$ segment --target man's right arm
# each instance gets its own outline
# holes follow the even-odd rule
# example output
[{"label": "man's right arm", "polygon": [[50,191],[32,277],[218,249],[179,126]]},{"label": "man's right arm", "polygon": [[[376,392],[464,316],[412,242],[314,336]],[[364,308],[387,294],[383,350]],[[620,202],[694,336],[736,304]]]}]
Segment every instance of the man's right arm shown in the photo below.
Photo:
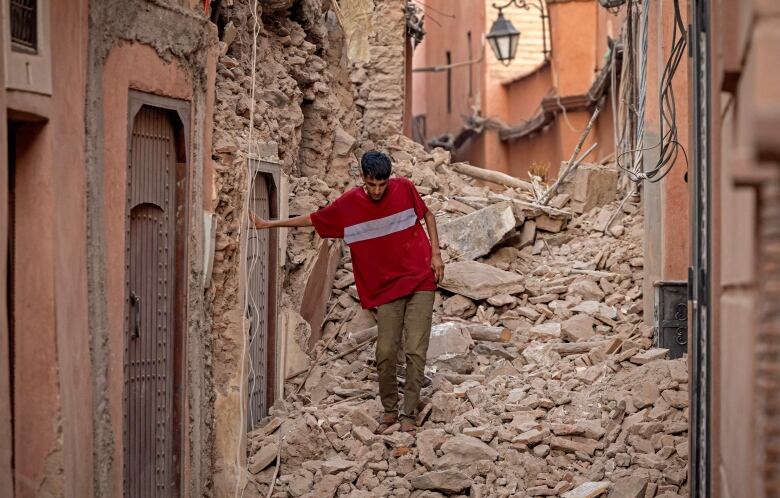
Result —
[{"label": "man's right arm", "polygon": [[257,217],[254,213],[250,211],[250,219],[255,229],[265,229],[279,227],[288,227],[292,228],[313,226],[310,214],[287,219],[275,220],[265,220]]}]

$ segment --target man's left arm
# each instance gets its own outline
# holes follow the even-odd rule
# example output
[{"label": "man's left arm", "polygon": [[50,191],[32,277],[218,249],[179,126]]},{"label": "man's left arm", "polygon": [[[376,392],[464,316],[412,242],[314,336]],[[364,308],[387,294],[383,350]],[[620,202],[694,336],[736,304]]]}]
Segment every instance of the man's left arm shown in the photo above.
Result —
[{"label": "man's left arm", "polygon": [[431,266],[434,272],[437,283],[442,281],[444,274],[444,265],[441,256],[435,215],[429,210],[424,215],[424,219],[431,242],[432,249]]}]

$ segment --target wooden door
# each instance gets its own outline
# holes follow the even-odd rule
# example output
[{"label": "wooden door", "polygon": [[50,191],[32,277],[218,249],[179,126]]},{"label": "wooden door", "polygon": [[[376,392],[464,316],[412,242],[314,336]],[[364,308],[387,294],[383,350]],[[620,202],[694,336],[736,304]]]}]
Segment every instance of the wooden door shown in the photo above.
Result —
[{"label": "wooden door", "polygon": [[[269,381],[268,369],[269,339],[269,307],[270,249],[270,231],[250,229],[247,241],[247,313],[250,324],[249,331],[249,342],[250,362],[248,375],[247,430],[251,431],[267,413],[267,404]],[[255,175],[250,198],[250,208],[261,218],[268,219],[271,213],[269,184],[265,175],[259,173]]]},{"label": "wooden door", "polygon": [[124,396],[124,490],[126,498],[154,498],[175,496],[178,491],[178,474],[174,434],[178,432],[176,427],[174,399],[174,335],[176,276],[176,147],[174,127],[166,110],[144,105],[136,116],[131,136],[127,191],[128,199],[127,213]]}]

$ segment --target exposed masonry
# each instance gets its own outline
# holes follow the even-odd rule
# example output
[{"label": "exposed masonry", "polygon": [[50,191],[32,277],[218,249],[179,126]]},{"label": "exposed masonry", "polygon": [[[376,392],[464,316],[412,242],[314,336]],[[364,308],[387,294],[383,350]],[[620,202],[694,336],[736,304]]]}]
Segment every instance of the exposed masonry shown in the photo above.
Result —
[{"label": "exposed masonry", "polygon": [[[431,382],[423,387],[417,434],[398,432],[398,424],[383,434],[376,434],[380,412],[374,357],[375,321],[371,313],[360,313],[349,256],[343,257],[333,285],[331,328],[317,347],[325,360],[288,384],[287,393],[304,381],[301,393],[276,404],[263,426],[250,433],[247,496],[266,496],[273,481],[275,497],[423,498],[540,496],[632,498],[641,497],[681,498],[688,495],[688,370],[685,358],[667,360],[668,350],[652,347],[653,328],[642,325],[642,215],[638,203],[615,201],[617,171],[594,165],[583,166],[566,189],[551,201],[555,209],[535,207],[530,192],[513,189],[491,190],[457,174],[449,164],[449,154],[439,148],[431,154],[402,136],[385,141],[400,175],[410,177],[438,219],[446,271],[434,304],[434,322],[426,371]],[[275,475],[277,454],[281,454],[279,473]],[[334,342],[327,339],[342,330]]]},{"label": "exposed masonry", "polygon": [[[240,226],[244,197],[249,187],[246,167],[251,109],[255,110],[252,143],[258,156],[279,162],[283,175],[289,183],[290,215],[307,213],[325,205],[356,180],[357,156],[383,138],[402,129],[403,99],[404,0],[376,0],[374,13],[376,30],[370,35],[370,57],[368,63],[351,63],[347,58],[342,28],[326,0],[279,0],[259,3],[255,98],[251,103],[253,34],[252,2],[224,2],[219,17],[222,56],[218,60],[212,157],[214,161],[217,228],[213,274],[207,295],[212,321],[212,360],[214,419],[213,436],[214,488],[216,497],[233,493],[236,480],[236,456],[246,452],[240,448],[241,358],[244,338],[243,309],[239,275],[241,264]],[[316,254],[316,236],[311,229],[294,231],[288,236],[284,267],[280,273],[280,314],[293,313],[299,309],[308,269]]]}]

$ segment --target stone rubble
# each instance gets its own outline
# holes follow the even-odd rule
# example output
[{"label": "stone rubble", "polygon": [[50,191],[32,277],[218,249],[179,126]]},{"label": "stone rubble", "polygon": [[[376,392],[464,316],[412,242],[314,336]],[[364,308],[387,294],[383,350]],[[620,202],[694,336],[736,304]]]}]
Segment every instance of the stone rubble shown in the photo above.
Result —
[{"label": "stone rubble", "polygon": [[[489,239],[452,238],[443,251],[446,276],[435,301],[433,334],[416,433],[375,434],[380,411],[372,338],[377,336],[370,312],[356,324],[351,319],[360,313],[349,256],[344,256],[338,269],[325,334],[311,355],[330,359],[287,381],[284,400],[277,401],[262,426],[247,435],[249,458],[244,496],[267,496],[277,463],[281,464],[272,497],[482,497],[537,496],[639,498],[688,496],[688,380],[686,359],[668,360],[666,350],[652,347],[652,329],[644,325],[642,313],[642,216],[629,201],[612,225],[622,229],[603,234],[603,219],[612,217],[619,204],[610,201],[577,216],[566,210],[571,192],[557,196],[557,208],[535,206],[531,193],[509,188],[496,192],[450,170],[448,153],[438,149],[430,153],[399,135],[383,143],[395,162],[397,174],[411,178],[441,225],[492,234]],[[575,197],[586,204],[594,202],[580,184]],[[466,218],[478,214],[484,221],[476,226]],[[597,202],[612,197],[599,189]],[[398,367],[399,383],[403,385],[403,368]],[[281,462],[275,461],[281,440]],[[304,389],[294,394],[305,377]],[[509,229],[507,212],[514,218]]]}]

